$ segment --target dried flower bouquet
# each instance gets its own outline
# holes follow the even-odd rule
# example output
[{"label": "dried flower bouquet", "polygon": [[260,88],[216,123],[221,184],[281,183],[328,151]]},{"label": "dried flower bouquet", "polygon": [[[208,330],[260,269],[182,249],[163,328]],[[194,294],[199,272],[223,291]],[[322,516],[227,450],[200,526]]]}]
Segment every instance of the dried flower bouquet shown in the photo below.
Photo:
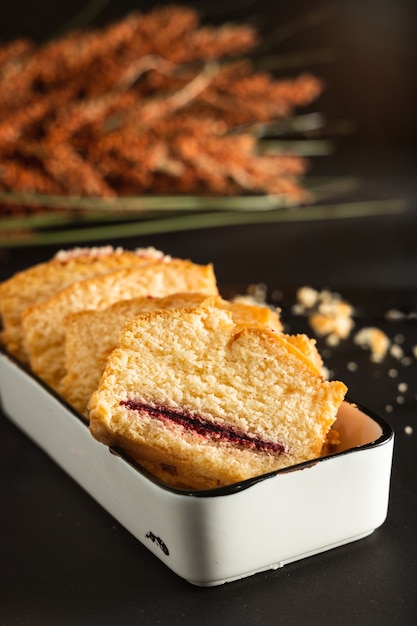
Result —
[{"label": "dried flower bouquet", "polygon": [[245,25],[202,26],[195,10],[179,6],[163,6],[144,14],[136,12],[104,28],[73,31],[41,46],[25,40],[15,40],[0,47],[0,190],[58,195],[111,197],[150,194],[209,194],[234,195],[244,193],[282,194],[296,203],[305,196],[298,179],[305,169],[304,159],[298,156],[259,151],[256,125],[288,117],[295,108],[309,104],[321,91],[320,81],[309,74],[294,79],[280,80],[255,69],[244,55],[256,46],[258,37],[253,28]]}]

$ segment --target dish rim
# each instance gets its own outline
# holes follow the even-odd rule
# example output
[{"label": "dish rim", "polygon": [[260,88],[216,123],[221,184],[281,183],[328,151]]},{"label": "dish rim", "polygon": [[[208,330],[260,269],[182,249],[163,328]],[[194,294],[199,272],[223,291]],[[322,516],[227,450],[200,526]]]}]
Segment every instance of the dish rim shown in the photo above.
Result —
[{"label": "dish rim", "polygon": [[[145,478],[161,489],[177,495],[196,498],[205,498],[229,496],[250,488],[259,483],[280,475],[302,470],[326,461],[361,451],[372,449],[388,443],[394,436],[394,431],[388,422],[372,410],[346,396],[344,402],[354,407],[371,419],[381,428],[381,434],[377,439],[357,446],[338,451],[313,459],[279,469],[224,486],[207,489],[195,490],[171,486],[155,476],[133,459],[122,449],[116,446],[106,446],[111,454],[119,457]],[[59,404],[88,429],[89,425],[88,419],[73,407],[58,393],[16,358],[0,345],[0,354],[10,361],[27,376],[38,384],[44,392],[52,396]]]}]

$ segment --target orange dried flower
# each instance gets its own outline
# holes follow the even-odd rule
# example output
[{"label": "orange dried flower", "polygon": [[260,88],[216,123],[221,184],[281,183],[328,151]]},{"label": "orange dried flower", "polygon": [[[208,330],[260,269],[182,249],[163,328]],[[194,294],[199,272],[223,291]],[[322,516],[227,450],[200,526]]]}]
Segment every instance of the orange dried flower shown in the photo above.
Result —
[{"label": "orange dried flower", "polygon": [[13,191],[108,197],[149,193],[203,193],[207,194],[280,193],[298,201],[304,196],[298,180],[305,167],[304,160],[296,156],[260,154],[255,136],[243,131],[246,125],[272,121],[291,114],[294,108],[309,104],[321,91],[320,81],[309,75],[283,80],[255,70],[247,57],[237,61],[232,58],[248,53],[257,44],[258,36],[252,27],[242,25],[202,26],[195,10],[179,6],[165,6],[145,14],[134,12],[104,28],[71,32],[42,46],[20,39],[0,46],[0,189]]}]

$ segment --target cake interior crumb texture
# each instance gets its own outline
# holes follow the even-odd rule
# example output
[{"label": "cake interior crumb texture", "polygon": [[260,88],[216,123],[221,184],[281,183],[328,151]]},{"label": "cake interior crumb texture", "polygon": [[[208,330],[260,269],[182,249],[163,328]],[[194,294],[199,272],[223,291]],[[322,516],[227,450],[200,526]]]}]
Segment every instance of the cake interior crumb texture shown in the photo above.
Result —
[{"label": "cake interior crumb texture", "polygon": [[278,331],[282,330],[278,312],[269,308],[227,301],[219,296],[208,296],[202,293],[186,292],[159,298],[146,296],[119,301],[103,310],[86,310],[67,316],[65,324],[66,329],[65,346],[65,374],[60,383],[59,391],[78,412],[85,413],[89,398],[98,386],[107,359],[112,350],[118,346],[120,332],[125,322],[139,314],[160,309],[194,308],[200,305],[206,300],[217,307],[229,310],[236,321],[264,324]]}]

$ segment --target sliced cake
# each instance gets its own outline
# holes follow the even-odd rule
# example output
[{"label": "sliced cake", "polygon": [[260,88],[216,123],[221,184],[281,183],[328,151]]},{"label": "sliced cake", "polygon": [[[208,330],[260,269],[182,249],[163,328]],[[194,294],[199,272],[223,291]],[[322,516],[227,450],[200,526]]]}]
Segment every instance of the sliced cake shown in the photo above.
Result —
[{"label": "sliced cake", "polygon": [[265,324],[279,332],[283,329],[277,312],[266,307],[230,302],[218,296],[209,296],[199,293],[179,293],[161,298],[142,297],[117,302],[104,310],[88,310],[73,314],[66,318],[65,350],[66,354],[65,367],[66,373],[60,384],[59,390],[66,400],[80,412],[84,413],[90,396],[97,389],[108,355],[118,344],[120,331],[127,320],[145,312],[160,309],[194,308],[206,301],[217,307],[230,311],[235,321],[249,321],[254,323]]},{"label": "sliced cake", "polygon": [[295,340],[264,325],[235,322],[231,312],[205,302],[193,309],[161,310],[139,315],[127,322],[121,332],[119,346],[110,355],[97,391],[93,393],[89,403],[90,430],[94,437],[103,443],[121,448],[135,460],[171,485],[197,489],[207,489],[229,484],[319,457],[346,391],[343,382],[324,380],[317,364],[309,353],[311,344],[299,338]]},{"label": "sliced cake", "polygon": [[75,282],[115,271],[124,267],[145,265],[151,262],[160,262],[169,258],[153,248],[140,248],[133,251],[127,251],[121,248],[114,248],[110,246],[89,248],[75,248],[59,252],[51,259],[22,271],[0,284],[0,316],[3,328],[2,341],[7,351],[22,362],[27,362],[27,357],[22,346],[22,333],[21,316],[28,307],[44,302],[57,293]]},{"label": "sliced cake", "polygon": [[160,263],[149,263],[142,266],[124,269],[97,277],[77,282],[63,290],[43,303],[30,307],[22,314],[23,340],[24,346],[32,371],[59,392],[59,384],[65,373],[65,320],[69,314],[84,310],[103,309],[120,300],[141,296],[162,296],[181,291],[197,291],[208,294],[217,294],[216,279],[211,265],[201,266],[186,260],[176,259]]}]

